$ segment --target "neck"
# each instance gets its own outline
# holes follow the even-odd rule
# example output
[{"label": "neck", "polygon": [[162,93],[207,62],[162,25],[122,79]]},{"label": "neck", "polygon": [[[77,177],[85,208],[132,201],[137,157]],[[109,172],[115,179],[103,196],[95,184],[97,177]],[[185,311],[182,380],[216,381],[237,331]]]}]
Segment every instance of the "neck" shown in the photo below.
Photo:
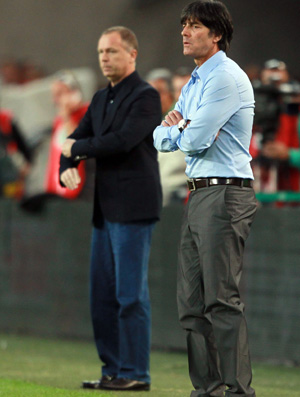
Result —
[{"label": "neck", "polygon": [[132,74],[135,70],[135,68],[131,68],[133,69],[128,70],[126,74],[125,73],[122,77],[116,78],[118,79],[112,80],[110,78],[110,83],[112,87],[113,87],[122,81],[127,77]]},{"label": "neck", "polygon": [[197,59],[198,58],[194,59],[194,61],[199,68],[202,65],[209,59],[219,51],[220,51],[218,47],[215,48],[205,56]]}]

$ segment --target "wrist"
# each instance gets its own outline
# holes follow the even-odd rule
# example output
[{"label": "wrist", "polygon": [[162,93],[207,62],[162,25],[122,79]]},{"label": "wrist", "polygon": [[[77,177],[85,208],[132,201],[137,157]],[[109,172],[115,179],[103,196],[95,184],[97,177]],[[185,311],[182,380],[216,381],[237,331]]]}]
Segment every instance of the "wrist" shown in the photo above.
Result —
[{"label": "wrist", "polygon": [[184,119],[182,119],[178,122],[177,126],[181,134],[182,131],[183,133],[183,131],[186,127],[188,123],[188,120]]}]

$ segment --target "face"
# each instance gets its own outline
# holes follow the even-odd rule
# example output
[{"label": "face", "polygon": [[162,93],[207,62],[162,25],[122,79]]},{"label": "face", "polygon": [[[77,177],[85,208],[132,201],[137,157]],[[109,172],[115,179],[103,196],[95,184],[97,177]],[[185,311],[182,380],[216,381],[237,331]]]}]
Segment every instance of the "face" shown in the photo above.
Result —
[{"label": "face", "polygon": [[181,33],[183,37],[183,51],[184,55],[192,56],[199,67],[202,64],[217,52],[219,51],[218,42],[221,38],[221,36],[217,36],[213,33],[211,33],[209,29],[200,22],[198,21],[187,21],[183,24],[183,28]]},{"label": "face", "polygon": [[54,103],[57,107],[58,109],[67,108],[71,111],[77,109],[80,104],[82,100],[82,96],[79,90],[71,89],[71,88],[62,82],[60,81],[54,81],[51,88],[52,94],[52,98]]},{"label": "face", "polygon": [[261,79],[262,83],[267,85],[271,84],[275,85],[279,85],[283,83],[287,83],[289,80],[289,74],[287,70],[286,69],[282,70],[276,69],[264,69],[261,74]]},{"label": "face", "polygon": [[65,99],[65,98],[69,96],[71,91],[69,87],[62,82],[60,81],[55,81],[52,85],[51,89],[52,93],[53,102],[54,102],[56,106],[60,106]]},{"label": "face", "polygon": [[111,32],[100,37],[98,44],[98,51],[99,61],[100,67],[104,76],[108,78],[112,85],[114,85],[118,83],[130,74],[135,70],[135,62],[137,54],[137,51],[128,47],[127,43],[124,42],[118,32]]}]

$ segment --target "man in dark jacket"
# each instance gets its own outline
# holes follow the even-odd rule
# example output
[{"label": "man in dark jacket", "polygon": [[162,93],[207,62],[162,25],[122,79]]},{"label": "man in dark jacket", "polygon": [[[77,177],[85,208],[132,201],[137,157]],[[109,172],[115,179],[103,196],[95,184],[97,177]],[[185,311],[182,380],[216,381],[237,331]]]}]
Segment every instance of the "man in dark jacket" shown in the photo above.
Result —
[{"label": "man in dark jacket", "polygon": [[84,381],[82,387],[116,390],[150,390],[149,364],[150,342],[150,305],[148,288],[147,271],[152,231],[161,211],[161,191],[156,151],[153,145],[152,132],[161,119],[160,99],[158,93],[149,85],[141,79],[135,69],[138,45],[134,33],[125,27],[112,27],[102,33],[98,43],[98,49],[100,68],[109,81],[108,87],[96,93],[84,117],[78,127],[64,143],[61,157],[60,178],[62,184],[72,189],[76,188],[80,180],[77,168],[78,162],[83,159],[96,158],[96,171],[91,262],[91,311],[95,340],[100,359],[103,363],[101,380],[96,381]]}]

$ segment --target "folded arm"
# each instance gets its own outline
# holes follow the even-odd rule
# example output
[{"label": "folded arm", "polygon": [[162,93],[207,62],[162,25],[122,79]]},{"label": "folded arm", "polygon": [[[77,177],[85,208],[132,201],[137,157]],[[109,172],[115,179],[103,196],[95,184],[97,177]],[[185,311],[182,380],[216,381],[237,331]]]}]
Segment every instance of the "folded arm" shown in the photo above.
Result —
[{"label": "folded arm", "polygon": [[[160,151],[173,151],[179,149],[187,155],[192,155],[203,152],[214,143],[222,127],[228,120],[240,107],[240,100],[236,84],[232,76],[226,74],[222,75],[220,74],[213,77],[207,81],[203,91],[202,98],[196,111],[192,114],[191,121],[181,134],[176,125],[167,126],[163,124],[155,129],[154,136],[155,147]],[[184,110],[184,95],[175,107],[182,115],[188,114],[188,110]]]},{"label": "folded arm", "polygon": [[161,112],[160,105],[160,101],[157,91],[152,90],[147,90],[132,103],[124,119],[119,128],[112,129],[107,133],[77,140],[72,144],[71,151],[71,158],[74,159],[81,156],[102,158],[116,154],[128,152],[143,141],[152,132],[160,117]]}]

